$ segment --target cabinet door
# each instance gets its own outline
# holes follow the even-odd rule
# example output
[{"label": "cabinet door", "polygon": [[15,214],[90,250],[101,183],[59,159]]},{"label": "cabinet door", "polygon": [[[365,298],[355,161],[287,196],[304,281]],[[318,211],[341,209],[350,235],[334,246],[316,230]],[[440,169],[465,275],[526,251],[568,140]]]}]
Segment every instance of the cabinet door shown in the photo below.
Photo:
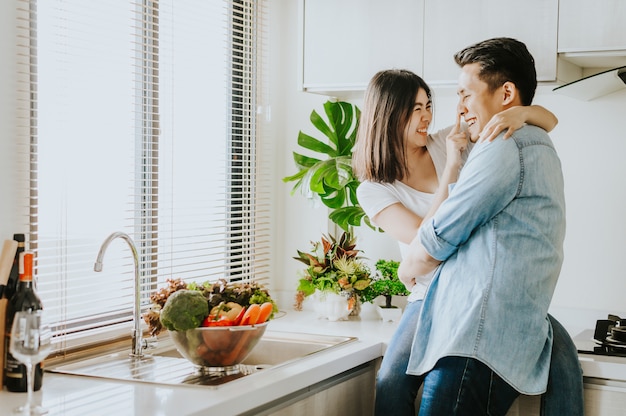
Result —
[{"label": "cabinet door", "polygon": [[524,42],[535,59],[538,81],[554,81],[556,77],[558,0],[477,0],[471,1],[445,0],[425,0],[424,45],[424,76],[427,82],[435,83],[455,83],[460,71],[453,58],[454,53],[476,42],[493,37],[511,37]]},{"label": "cabinet door", "polygon": [[558,48],[559,52],[576,52],[597,51],[626,50],[626,0],[605,0],[598,2],[593,2],[586,0],[568,0],[560,2],[559,13]]},{"label": "cabinet door", "polygon": [[380,359],[378,359],[369,363],[343,373],[329,380],[323,381],[304,390],[300,393],[283,400],[279,400],[277,407],[266,409],[256,409],[250,413],[256,416],[307,416],[330,415],[350,415],[369,416],[374,414],[374,397],[376,373]]},{"label": "cabinet door", "polygon": [[393,68],[409,69],[419,74],[422,72],[422,56],[421,52],[422,40],[423,0],[303,0],[303,65],[302,82],[304,90],[315,92],[339,90],[364,90],[371,77],[379,70]]}]

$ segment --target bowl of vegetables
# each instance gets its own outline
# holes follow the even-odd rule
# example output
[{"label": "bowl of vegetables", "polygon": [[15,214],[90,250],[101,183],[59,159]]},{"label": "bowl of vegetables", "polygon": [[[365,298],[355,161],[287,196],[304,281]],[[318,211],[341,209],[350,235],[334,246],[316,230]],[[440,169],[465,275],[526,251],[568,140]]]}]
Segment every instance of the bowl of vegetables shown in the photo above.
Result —
[{"label": "bowl of vegetables", "polygon": [[199,285],[195,283],[187,283],[180,280],[168,280],[168,286],[154,293],[151,297],[153,308],[144,316],[153,336],[166,329],[179,353],[196,366],[215,371],[236,372],[236,368],[250,353],[263,335],[267,326],[277,309],[267,290],[257,283],[232,283],[221,280],[217,282]]},{"label": "bowl of vegetables", "polygon": [[261,324],[223,327],[205,327],[188,330],[183,332],[179,331],[169,331],[170,335],[179,353],[188,360],[195,365],[211,371],[226,371],[232,373],[234,367],[241,363],[252,351],[264,333],[267,326],[267,322]]}]

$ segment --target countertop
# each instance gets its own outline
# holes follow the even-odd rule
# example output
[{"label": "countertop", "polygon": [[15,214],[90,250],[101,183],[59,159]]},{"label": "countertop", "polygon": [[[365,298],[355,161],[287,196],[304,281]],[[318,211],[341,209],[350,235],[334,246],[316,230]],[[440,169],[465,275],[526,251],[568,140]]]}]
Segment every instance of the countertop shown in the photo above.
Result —
[{"label": "countertop", "polygon": [[[343,321],[332,322],[318,319],[310,309],[300,312],[289,310],[281,317],[270,322],[268,330],[357,337],[358,340],[328,351],[317,353],[288,365],[261,371],[215,388],[202,387],[161,385],[138,382],[128,382],[50,373],[45,374],[43,387],[34,397],[50,410],[50,415],[178,415],[192,415],[209,414],[232,415],[248,411],[260,405],[280,398],[380,357],[384,352],[385,346],[396,328],[396,323],[380,321],[371,305],[365,304],[359,317]],[[626,358],[604,357],[581,355],[581,364],[586,377],[626,381]],[[593,323],[602,316],[582,320],[570,311],[551,311],[563,324],[573,336],[590,327],[589,320]],[[0,415],[9,415],[12,408],[26,401],[26,394],[8,392],[4,389],[0,394]],[[565,318],[571,318],[572,324]]]},{"label": "countertop", "polygon": [[[142,415],[204,415],[209,414],[232,415],[241,413],[334,376],[380,357],[384,350],[385,341],[392,336],[396,324],[377,320],[373,310],[370,315],[365,311],[358,317],[345,321],[332,322],[318,319],[313,312],[307,310],[300,312],[289,310],[281,317],[268,323],[268,330],[357,337],[357,340],[327,351],[317,353],[289,365],[264,370],[214,388],[210,387],[160,385],[138,382],[115,381],[97,378],[67,375],[45,372],[42,390],[35,393],[35,399],[50,410],[50,415]],[[0,415],[10,415],[13,408],[25,402],[26,393],[13,393],[3,390],[0,394]]]}]

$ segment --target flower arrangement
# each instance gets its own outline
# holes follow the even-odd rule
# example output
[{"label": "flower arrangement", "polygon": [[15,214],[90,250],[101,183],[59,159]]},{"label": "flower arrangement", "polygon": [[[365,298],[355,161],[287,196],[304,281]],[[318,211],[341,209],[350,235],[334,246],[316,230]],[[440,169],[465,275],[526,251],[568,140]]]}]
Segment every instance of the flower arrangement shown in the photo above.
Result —
[{"label": "flower arrangement", "polygon": [[408,296],[410,293],[399,279],[397,275],[397,271],[400,263],[398,261],[381,259],[376,262],[375,266],[377,273],[369,286],[365,289],[361,295],[361,299],[365,302],[372,302],[379,296],[385,296],[385,304],[384,308],[393,308],[392,301],[392,296]]},{"label": "flower arrangement", "polygon": [[344,232],[338,240],[332,236],[322,236],[321,241],[311,242],[312,248],[310,252],[302,252],[298,250],[298,257],[293,257],[307,266],[303,272],[303,276],[299,281],[296,297],[295,310],[302,310],[302,303],[305,297],[311,295],[317,291],[335,293],[352,292],[358,295],[369,286],[371,280],[369,267],[359,257],[360,250],[356,249],[356,238],[348,232]]}]

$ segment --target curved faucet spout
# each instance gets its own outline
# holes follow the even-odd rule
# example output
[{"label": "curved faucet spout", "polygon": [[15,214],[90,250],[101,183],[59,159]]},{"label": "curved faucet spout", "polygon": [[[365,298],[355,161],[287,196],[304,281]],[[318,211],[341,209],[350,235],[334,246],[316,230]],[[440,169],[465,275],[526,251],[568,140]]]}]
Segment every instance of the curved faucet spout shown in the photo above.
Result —
[{"label": "curved faucet spout", "polygon": [[103,242],[99,251],[94,267],[94,272],[101,272],[103,268],[102,261],[107,248],[112,241],[117,238],[122,238],[128,245],[132,252],[134,264],[134,300],[133,315],[134,327],[132,331],[132,347],[131,356],[136,357],[142,357],[143,343],[142,338],[142,334],[140,326],[141,316],[140,284],[139,263],[139,259],[136,247],[132,239],[126,234],[122,232],[114,232]]}]

